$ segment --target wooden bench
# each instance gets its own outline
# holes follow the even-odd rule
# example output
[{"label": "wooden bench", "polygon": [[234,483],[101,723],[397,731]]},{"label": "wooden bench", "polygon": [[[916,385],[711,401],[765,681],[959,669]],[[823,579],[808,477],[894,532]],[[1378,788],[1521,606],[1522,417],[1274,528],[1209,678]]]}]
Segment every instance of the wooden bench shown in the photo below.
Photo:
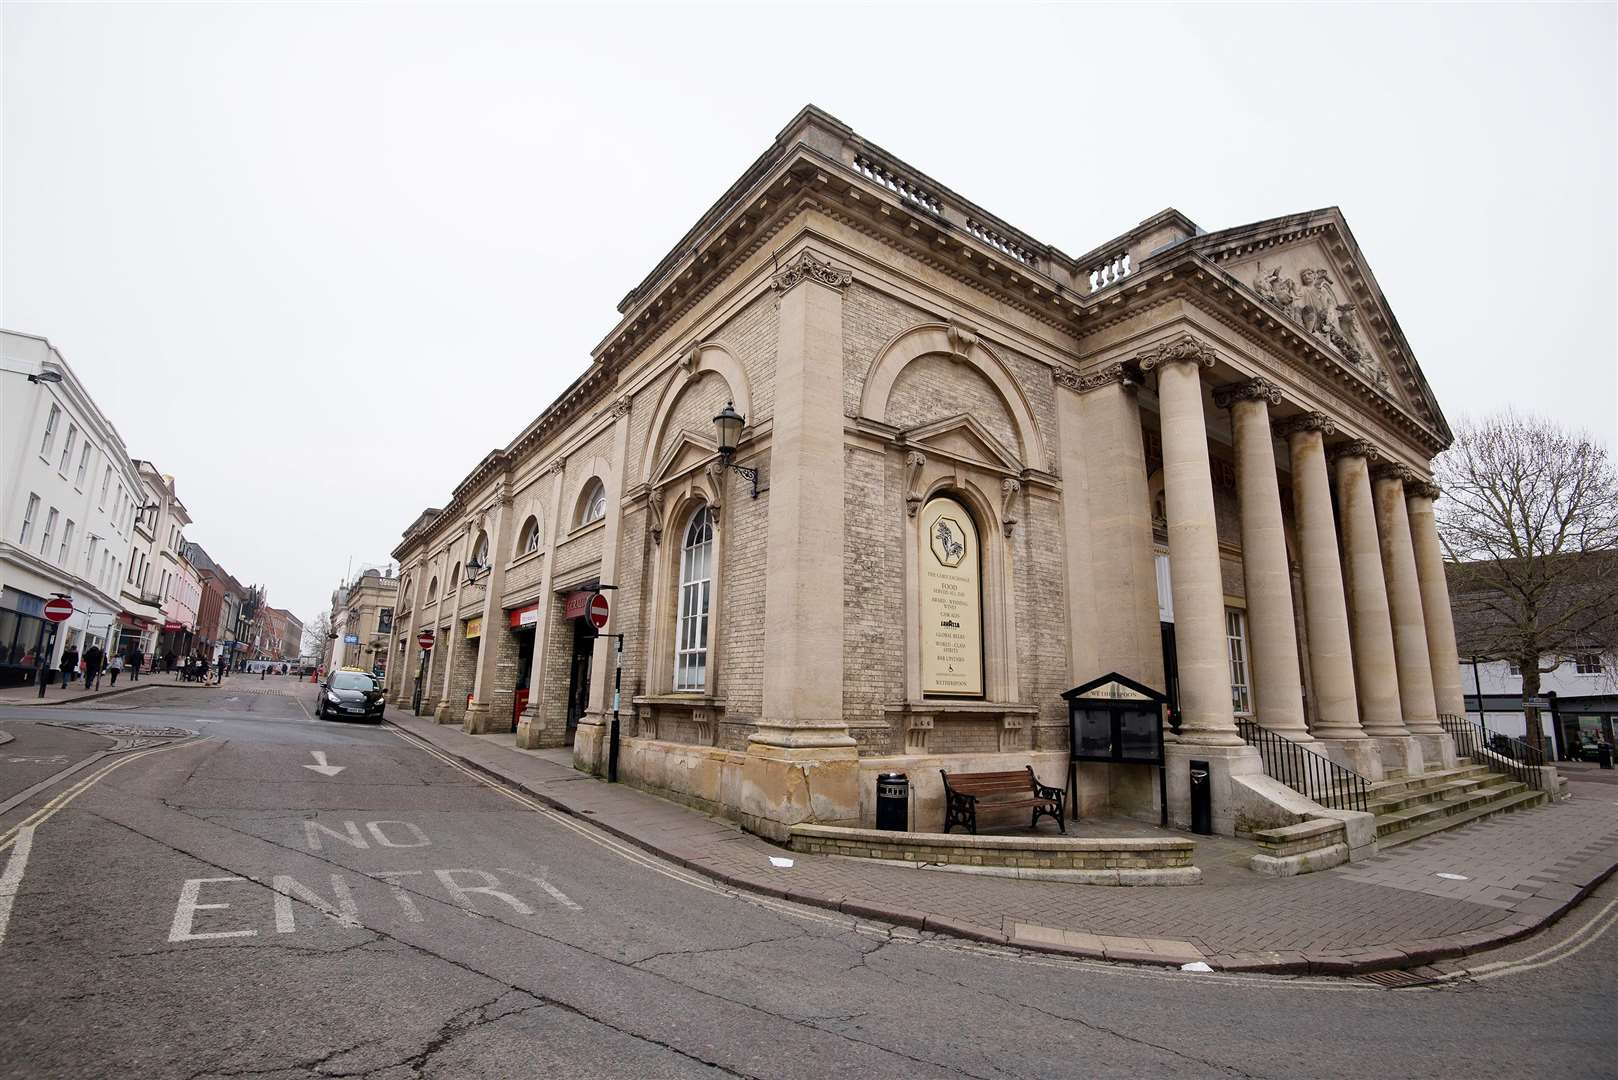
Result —
[{"label": "wooden bench", "polygon": [[980,799],[985,810],[993,810],[1028,807],[1032,809],[1031,827],[1035,827],[1041,815],[1053,817],[1063,833],[1065,791],[1040,784],[1031,767],[1021,771],[970,773],[951,773],[941,768],[946,800],[945,834],[955,825],[966,826],[972,834],[977,834],[977,813]]}]

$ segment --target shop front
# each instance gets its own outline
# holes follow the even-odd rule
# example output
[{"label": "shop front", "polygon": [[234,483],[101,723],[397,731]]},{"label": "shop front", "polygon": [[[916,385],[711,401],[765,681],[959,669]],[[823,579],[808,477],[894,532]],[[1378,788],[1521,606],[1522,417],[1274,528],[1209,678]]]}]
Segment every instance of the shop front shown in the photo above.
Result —
[{"label": "shop front", "polygon": [[50,625],[43,615],[45,598],[11,588],[0,588],[0,686],[32,685],[34,681],[37,659],[42,651],[47,651],[47,666],[51,642]]},{"label": "shop front", "polygon": [[521,715],[530,698],[534,637],[539,615],[539,606],[536,602],[507,612],[508,628],[516,654],[516,674],[513,703],[512,722],[514,730],[520,719]]}]

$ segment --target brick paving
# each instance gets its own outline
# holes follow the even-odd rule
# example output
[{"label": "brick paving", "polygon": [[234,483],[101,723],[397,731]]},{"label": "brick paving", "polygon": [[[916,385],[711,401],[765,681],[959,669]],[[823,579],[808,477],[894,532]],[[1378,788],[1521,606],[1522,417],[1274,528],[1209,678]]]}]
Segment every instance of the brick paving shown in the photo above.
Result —
[{"label": "brick paving", "polygon": [[1120,887],[1009,879],[796,853],[789,869],[770,864],[784,849],[726,822],[629,787],[592,781],[550,755],[515,749],[507,736],[476,737],[405,714],[388,715],[398,727],[549,805],[583,816],[646,849],[735,886],[872,918],[1035,949],[1158,963],[1204,958],[1216,966],[1237,969],[1338,972],[1410,965],[1497,945],[1534,930],[1569,907],[1618,864],[1618,800],[1610,787],[1574,782],[1569,801],[1491,819],[1399,847],[1388,854],[1325,872],[1278,880],[1246,871],[1243,854],[1256,850],[1239,841],[1199,837],[1196,862],[1205,872],[1199,885]]}]

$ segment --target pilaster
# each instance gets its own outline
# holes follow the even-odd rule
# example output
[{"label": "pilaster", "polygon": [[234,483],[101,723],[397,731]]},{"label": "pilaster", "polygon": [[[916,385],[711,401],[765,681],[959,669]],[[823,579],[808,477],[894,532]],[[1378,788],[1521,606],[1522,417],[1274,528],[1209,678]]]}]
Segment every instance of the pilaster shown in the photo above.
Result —
[{"label": "pilaster", "polygon": [[[625,624],[615,597],[609,595],[609,620],[595,642],[591,668],[590,698],[585,716],[580,718],[574,737],[574,762],[576,768],[600,775],[606,772],[608,735],[613,695],[614,642],[611,637]],[[600,566],[600,581],[604,584],[616,584],[623,515],[623,484],[629,432],[630,399],[624,396],[613,403],[613,460],[604,485],[607,502],[607,512]]]},{"label": "pilaster", "polygon": [[560,731],[547,731],[544,726],[545,711],[543,697],[547,664],[551,653],[548,644],[554,634],[565,632],[565,627],[558,627],[553,611],[555,604],[553,573],[556,547],[563,533],[563,511],[565,458],[559,457],[547,468],[552,477],[551,510],[545,521],[549,531],[545,549],[530,661],[530,697],[518,721],[514,742],[519,748],[532,749],[560,747],[566,744],[565,722]]},{"label": "pilaster", "polygon": [[497,635],[506,631],[499,623],[506,571],[512,552],[512,500],[509,488],[502,482],[495,506],[490,538],[489,568],[483,580],[484,596],[480,617],[482,630],[473,684],[473,700],[468,704],[463,721],[464,730],[472,735],[510,731],[513,727],[509,711],[496,716],[491,708],[497,674],[496,667],[499,649],[495,646]]},{"label": "pilaster", "polygon": [[842,292],[852,276],[808,250],[791,260],[774,282],[780,293],[775,391],[770,454],[771,480],[765,596],[765,647],[770,659],[764,670],[762,714],[744,760],[740,798],[743,821],[754,831],[780,839],[797,822],[854,822],[859,816],[857,750],[842,716],[843,665],[844,471],[842,396]]}]

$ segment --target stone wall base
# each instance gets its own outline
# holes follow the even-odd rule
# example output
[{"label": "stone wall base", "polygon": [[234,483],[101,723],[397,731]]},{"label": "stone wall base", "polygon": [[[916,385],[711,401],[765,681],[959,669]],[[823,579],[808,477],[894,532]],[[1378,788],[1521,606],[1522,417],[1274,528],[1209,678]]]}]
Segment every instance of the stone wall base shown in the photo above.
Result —
[{"label": "stone wall base", "polygon": [[739,794],[739,821],[748,830],[776,841],[786,841],[794,824],[807,823],[856,825],[860,814],[859,759],[852,738],[843,746],[784,746],[752,741],[742,760]]},{"label": "stone wall base", "polygon": [[509,732],[514,729],[509,714],[495,712],[488,702],[473,701],[466,708],[462,721],[463,730],[469,734],[491,734]]},{"label": "stone wall base", "polygon": [[1364,777],[1367,781],[1376,782],[1386,778],[1381,757],[1373,740],[1363,737],[1354,739],[1320,738],[1311,748],[1323,754],[1335,763]]},{"label": "stone wall base", "polygon": [[1179,838],[1089,838],[967,835],[888,831],[800,824],[791,828],[789,843],[794,851],[902,864],[937,870],[1104,885],[1139,884],[1195,884],[1202,875],[1192,863],[1195,841]]},{"label": "stone wall base", "polygon": [[597,717],[588,715],[577,724],[573,741],[574,769],[598,776],[605,776],[607,769],[607,743],[608,729]]},{"label": "stone wall base", "polygon": [[548,725],[536,705],[530,704],[521,715],[515,729],[515,745],[521,749],[552,749],[567,746],[569,742],[565,723]]},{"label": "stone wall base", "polygon": [[1446,734],[1422,734],[1411,736],[1421,748],[1425,768],[1429,770],[1438,768],[1452,769],[1458,766],[1458,758],[1452,738]]},{"label": "stone wall base", "polygon": [[1420,777],[1425,771],[1425,760],[1421,746],[1414,737],[1406,736],[1376,737],[1371,740],[1375,743],[1383,766],[1384,778],[1389,779],[1401,777]]}]

